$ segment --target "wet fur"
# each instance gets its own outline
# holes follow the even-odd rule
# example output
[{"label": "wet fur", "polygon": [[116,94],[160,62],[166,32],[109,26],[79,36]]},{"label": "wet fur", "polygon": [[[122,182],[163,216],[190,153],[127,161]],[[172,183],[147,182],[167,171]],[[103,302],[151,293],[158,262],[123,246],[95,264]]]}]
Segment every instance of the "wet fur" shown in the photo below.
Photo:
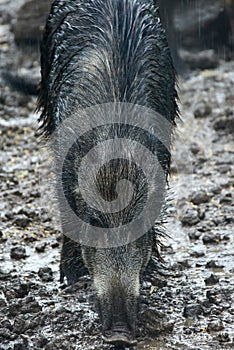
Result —
[{"label": "wet fur", "polygon": [[61,122],[65,118],[78,107],[86,108],[92,105],[110,102],[127,102],[146,106],[156,111],[174,124],[177,112],[175,82],[175,74],[165,34],[159,22],[159,16],[158,9],[153,5],[153,1],[106,0],[68,1],[59,0],[54,2],[47,24],[41,48],[42,77],[38,108],[42,111],[40,121],[45,134],[50,135]]},{"label": "wet fur", "polygon": [[[126,102],[147,107],[163,116],[174,127],[178,111],[175,73],[165,34],[160,24],[158,10],[154,5],[154,1],[132,0],[100,0],[72,1],[56,0],[53,5],[47,24],[41,48],[41,58],[42,76],[38,104],[41,114],[39,122],[43,133],[48,140],[64,120],[77,113],[78,109],[111,102]],[[127,329],[134,335],[140,278],[152,255],[160,257],[157,249],[158,233],[157,227],[135,241],[122,247],[103,249],[81,246],[65,236],[61,256],[61,282],[65,275],[69,284],[76,282],[82,274],[87,272],[86,265],[93,277],[98,297],[104,332],[111,332],[116,322],[114,315],[125,321]],[[114,163],[100,174],[100,190],[108,200],[112,199],[114,195],[113,188],[124,172],[119,165]],[[79,210],[91,216],[74,195],[75,170],[73,158],[66,168],[65,180],[67,184],[67,194],[73,210]],[[159,148],[162,165],[167,178],[170,164],[170,153]],[[111,178],[114,182],[112,187],[104,186]],[[145,186],[141,185],[139,199],[143,194]],[[88,151],[92,140],[83,145]],[[126,167],[127,176],[134,177]],[[134,210],[138,202],[133,203]],[[100,225],[105,226],[104,219]],[[79,122],[86,123],[85,119]]]}]

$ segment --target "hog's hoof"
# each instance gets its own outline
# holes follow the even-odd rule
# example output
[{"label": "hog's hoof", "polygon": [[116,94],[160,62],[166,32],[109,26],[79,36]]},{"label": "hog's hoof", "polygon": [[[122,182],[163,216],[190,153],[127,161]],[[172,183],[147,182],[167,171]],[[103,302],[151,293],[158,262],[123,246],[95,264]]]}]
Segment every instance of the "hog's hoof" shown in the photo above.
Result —
[{"label": "hog's hoof", "polygon": [[107,332],[103,335],[103,339],[106,343],[111,344],[117,346],[121,346],[125,347],[125,346],[129,347],[130,346],[134,346],[137,344],[137,340],[132,338],[131,334],[125,332],[113,331],[111,332]]}]

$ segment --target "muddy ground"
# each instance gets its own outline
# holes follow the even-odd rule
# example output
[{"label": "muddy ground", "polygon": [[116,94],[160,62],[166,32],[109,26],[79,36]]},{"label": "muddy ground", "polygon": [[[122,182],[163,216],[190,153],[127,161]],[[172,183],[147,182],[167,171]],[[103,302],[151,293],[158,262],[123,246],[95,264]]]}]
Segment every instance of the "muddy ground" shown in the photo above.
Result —
[{"label": "muddy ground", "polygon": [[[159,264],[156,272],[145,280],[142,287],[138,331],[139,349],[164,350],[169,349],[214,350],[234,349],[234,242],[233,237],[234,215],[234,117],[233,113],[234,93],[234,61],[219,61],[219,65],[213,70],[194,71],[180,81],[181,117],[174,145],[170,195],[173,199],[168,206],[166,229],[171,238],[165,238],[162,253],[165,260],[165,265]],[[37,116],[34,112],[36,99],[13,91],[0,79],[0,249],[0,350],[38,350],[109,349],[108,345],[103,345],[100,333],[100,323],[94,307],[92,285],[88,275],[71,288],[59,284],[59,257],[61,237],[51,186],[48,153],[42,145],[37,130]],[[9,24],[14,18],[13,1],[0,0],[0,69],[19,69],[21,73],[38,74],[38,56],[32,52],[22,53],[15,47]]]}]

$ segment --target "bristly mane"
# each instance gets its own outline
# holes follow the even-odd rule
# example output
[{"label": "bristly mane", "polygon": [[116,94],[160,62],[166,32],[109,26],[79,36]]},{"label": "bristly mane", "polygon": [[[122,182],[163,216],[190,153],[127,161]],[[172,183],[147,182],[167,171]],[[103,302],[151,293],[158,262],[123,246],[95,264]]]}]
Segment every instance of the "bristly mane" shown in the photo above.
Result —
[{"label": "bristly mane", "polygon": [[[53,5],[51,13],[47,22],[41,49],[42,78],[38,103],[38,107],[41,111],[40,121],[42,129],[47,136],[51,134],[64,118],[68,117],[72,111],[80,107],[84,108],[93,105],[111,102],[128,102],[148,107],[161,114],[169,121],[173,123],[177,114],[175,79],[173,72],[171,57],[168,53],[168,46],[164,31],[161,27],[158,10],[154,5],[154,1],[128,0],[69,0],[56,0]],[[166,67],[170,67],[169,71],[165,71]]]}]

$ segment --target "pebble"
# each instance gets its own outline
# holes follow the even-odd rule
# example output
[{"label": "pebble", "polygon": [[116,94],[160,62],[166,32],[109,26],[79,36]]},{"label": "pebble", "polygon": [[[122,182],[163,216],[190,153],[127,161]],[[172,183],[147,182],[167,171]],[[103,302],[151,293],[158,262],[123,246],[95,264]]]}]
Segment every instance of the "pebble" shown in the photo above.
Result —
[{"label": "pebble", "polygon": [[202,247],[198,247],[194,249],[190,254],[190,256],[198,258],[198,257],[202,257],[205,256],[205,249]]},{"label": "pebble", "polygon": [[231,169],[231,166],[226,164],[222,164],[224,165],[219,165],[218,167],[219,173],[224,174],[228,173]]},{"label": "pebble", "polygon": [[22,282],[17,283],[17,281],[12,291],[12,293],[14,293],[15,298],[23,298],[28,295],[29,291],[29,286],[25,283],[20,283]]},{"label": "pebble", "polygon": [[196,143],[194,142],[195,143],[191,143],[190,148],[191,152],[195,155],[199,153],[201,150],[200,146]]},{"label": "pebble", "polygon": [[220,242],[221,240],[221,236],[217,234],[209,233],[205,233],[202,239],[202,240],[204,244],[216,244]]},{"label": "pebble", "polygon": [[12,324],[9,320],[5,318],[5,320],[4,318],[1,322],[1,326],[4,328],[6,328],[10,330],[11,332],[13,329],[13,328]]},{"label": "pebble", "polygon": [[197,240],[201,237],[202,233],[203,232],[201,232],[196,229],[191,229],[193,230],[189,230],[188,235],[191,240]]},{"label": "pebble", "polygon": [[56,240],[55,240],[50,243],[52,244],[50,244],[53,249],[60,247],[59,246],[59,242]]},{"label": "pebble", "polygon": [[[230,342],[231,340],[229,335],[226,331],[225,333],[220,333],[218,336],[218,338],[219,342],[223,343],[224,342]],[[234,339],[233,340],[234,342]]]},{"label": "pebble", "polygon": [[3,243],[7,241],[7,236],[6,238],[1,230],[0,231],[0,243]]},{"label": "pebble", "polygon": [[22,228],[24,228],[28,226],[31,221],[31,219],[25,215],[23,214],[24,215],[19,215],[13,220],[13,224]]},{"label": "pebble", "polygon": [[189,207],[191,206],[187,206],[185,207],[184,207],[179,215],[179,218],[180,220],[183,225],[189,225],[191,226],[197,224],[200,220],[199,218],[197,209],[193,208]]},{"label": "pebble", "polygon": [[201,305],[199,304],[190,304],[185,306],[183,312],[183,316],[186,318],[195,317],[203,314],[204,311]]},{"label": "pebble", "polygon": [[198,205],[202,203],[207,203],[210,199],[210,195],[204,190],[200,189],[200,190],[195,191],[191,194],[190,199],[190,201],[196,205]]},{"label": "pebble", "polygon": [[6,328],[2,328],[1,326],[0,331],[0,340],[1,338],[6,339],[12,339],[12,334],[10,330]]},{"label": "pebble", "polygon": [[159,277],[153,276],[151,279],[151,281],[152,285],[158,287],[158,288],[162,288],[166,286],[167,284],[167,283],[166,279],[164,279]]},{"label": "pebble", "polygon": [[35,246],[35,250],[39,253],[40,253],[44,252],[47,245],[46,242],[41,242],[43,243],[39,243]]},{"label": "pebble", "polygon": [[220,204],[232,204],[233,201],[232,194],[228,192],[226,193],[221,195],[220,199],[219,203],[220,201]]},{"label": "pebble", "polygon": [[210,192],[211,192],[216,195],[220,193],[222,189],[221,186],[217,185],[215,185],[210,188]]},{"label": "pebble", "polygon": [[6,302],[5,298],[1,297],[0,298],[0,306],[1,308],[7,306],[7,302]]},{"label": "pebble", "polygon": [[217,293],[215,290],[207,290],[206,295],[207,298],[210,304],[219,304],[221,300],[219,298],[218,300]]},{"label": "pebble", "polygon": [[225,266],[221,264],[216,262],[217,261],[211,260],[207,262],[206,267],[207,268],[222,268]]},{"label": "pebble", "polygon": [[52,281],[53,279],[53,272],[51,268],[49,267],[44,267],[39,269],[38,274],[42,281],[47,282]]},{"label": "pebble", "polygon": [[218,283],[219,282],[219,278],[215,275],[213,274],[212,273],[209,277],[204,280],[206,285],[214,285]]},{"label": "pebble", "polygon": [[199,103],[194,111],[194,117],[197,118],[205,118],[209,116],[211,114],[212,110],[210,106],[207,102],[203,101]]},{"label": "pebble", "polygon": [[217,119],[213,125],[214,130],[217,131],[221,131],[226,133],[224,134],[230,134],[234,133],[234,118],[231,114],[230,116],[223,116]]},{"label": "pebble", "polygon": [[11,303],[9,306],[9,312],[10,316],[17,316],[19,313],[22,314],[36,313],[40,312],[42,308],[39,304],[35,299],[35,298],[31,296],[28,296],[22,299],[12,299]]},{"label": "pebble", "polygon": [[22,317],[16,316],[14,320],[13,329],[14,333],[19,334],[23,334],[23,333],[26,329],[26,322]]},{"label": "pebble", "polygon": [[15,343],[14,346],[13,350],[26,350],[28,348],[27,344],[28,346],[28,342],[25,338],[22,340],[20,340]]},{"label": "pebble", "polygon": [[16,246],[16,247],[11,248],[10,255],[12,259],[18,260],[23,259],[27,257],[26,250],[24,247],[20,246]]},{"label": "pebble", "polygon": [[211,320],[208,324],[208,331],[220,331],[224,329],[224,327],[223,322],[219,319],[213,319],[215,320]]},{"label": "pebble", "polygon": [[147,330],[150,334],[155,336],[161,333],[167,332],[171,332],[173,330],[175,322],[167,318],[163,313],[159,311],[154,308],[149,307],[142,313],[141,317],[145,324]]}]

